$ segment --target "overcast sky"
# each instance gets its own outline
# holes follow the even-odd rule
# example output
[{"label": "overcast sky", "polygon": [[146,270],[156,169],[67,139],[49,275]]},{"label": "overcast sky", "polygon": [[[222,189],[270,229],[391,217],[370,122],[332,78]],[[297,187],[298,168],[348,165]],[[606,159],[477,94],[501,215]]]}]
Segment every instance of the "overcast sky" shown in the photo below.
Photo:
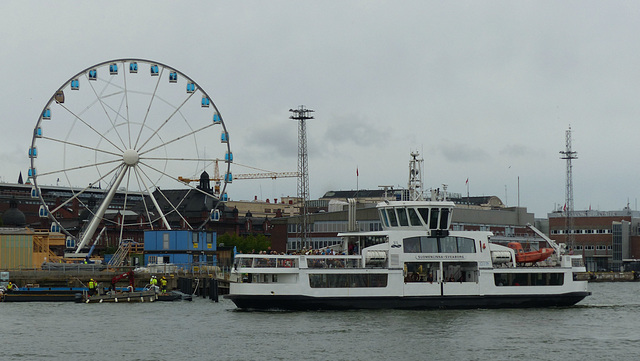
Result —
[{"label": "overcast sky", "polygon": [[[29,168],[27,152],[40,111],[55,91],[74,74],[94,64],[117,58],[148,58],[174,67],[200,84],[219,108],[231,137],[235,174],[254,171],[241,165],[282,172],[297,170],[297,127],[288,110],[303,104],[316,112],[307,125],[311,198],[316,199],[329,190],[374,189],[379,185],[407,186],[409,153],[415,149],[425,156],[425,187],[448,185],[449,191],[466,194],[467,178],[471,195],[496,195],[509,205],[518,204],[518,176],[520,204],[540,218],[565,202],[566,164],[559,153],[565,146],[565,132],[570,125],[573,131],[573,149],[579,153],[573,168],[575,209],[620,210],[628,204],[637,210],[640,141],[640,2],[605,1],[338,1],[114,1],[95,3],[80,1],[0,1],[0,61],[2,78],[0,90],[3,130],[0,134],[1,181],[14,183]],[[277,198],[296,195],[296,179],[234,181],[227,189],[232,200]]]}]

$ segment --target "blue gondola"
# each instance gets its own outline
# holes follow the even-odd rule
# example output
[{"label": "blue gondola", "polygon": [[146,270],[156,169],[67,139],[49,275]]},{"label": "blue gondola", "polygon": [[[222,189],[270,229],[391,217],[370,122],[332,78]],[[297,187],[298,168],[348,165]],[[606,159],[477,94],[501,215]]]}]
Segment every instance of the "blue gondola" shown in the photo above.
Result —
[{"label": "blue gondola", "polygon": [[221,200],[225,202],[228,201],[228,195],[225,193],[224,192],[221,196]]},{"label": "blue gondola", "polygon": [[42,119],[43,118],[45,120],[50,120],[51,118],[51,110],[48,108],[43,111]]},{"label": "blue gondola", "polygon": [[218,124],[222,122],[221,118],[218,113],[215,113],[213,117],[213,120],[214,124]]},{"label": "blue gondola", "polygon": [[33,178],[31,177],[35,177],[36,173],[36,169],[34,168],[29,168],[28,171],[28,177]]},{"label": "blue gondola", "polygon": [[220,219],[220,210],[216,209],[215,209],[211,211],[210,216],[210,220],[213,221],[219,221]]},{"label": "blue gondola", "polygon": [[50,228],[50,232],[60,233],[60,228],[59,224],[54,222],[54,223],[51,224]]},{"label": "blue gondola", "polygon": [[226,152],[225,155],[225,162],[229,163],[233,162],[233,154],[230,152]]},{"label": "blue gondola", "polygon": [[29,150],[28,155],[29,153],[29,158],[37,158],[37,148],[35,147],[30,147]]},{"label": "blue gondola", "polygon": [[173,71],[169,73],[169,82],[172,83],[176,83],[177,81],[177,72]]},{"label": "blue gondola", "polygon": [[233,179],[232,174],[231,172],[225,174],[225,181],[228,183],[232,183]]},{"label": "blue gondola", "polygon": [[71,90],[79,90],[79,80],[77,79],[73,79],[71,82]]},{"label": "blue gondola", "polygon": [[138,66],[137,62],[131,62],[129,65],[130,74],[131,73],[137,73],[138,71]]},{"label": "blue gondola", "polygon": [[91,69],[88,74],[89,80],[97,80],[97,70],[95,69]]},{"label": "blue gondola", "polygon": [[210,103],[210,99],[203,95],[203,97],[201,103],[202,107],[209,107]]},{"label": "blue gondola", "polygon": [[117,75],[118,73],[118,65],[115,63],[111,63],[109,67],[110,75]]},{"label": "blue gondola", "polygon": [[39,193],[38,189],[34,186],[32,186],[31,191],[31,198],[37,199],[38,197],[39,199]]},{"label": "blue gondola", "polygon": [[38,127],[34,128],[34,137],[39,138],[43,137],[42,136],[42,129],[41,127]]},{"label": "blue gondola", "polygon": [[221,143],[228,143],[229,139],[229,135],[228,132],[223,131],[221,134]]},{"label": "blue gondola", "polygon": [[158,65],[154,64],[152,66],[151,64],[150,70],[151,76],[158,76],[159,74],[159,69]]},{"label": "blue gondola", "polygon": [[39,208],[38,215],[39,213],[39,217],[45,218],[48,217],[48,210],[43,206],[45,205],[41,205]]},{"label": "blue gondola", "polygon": [[195,92],[195,83],[191,82],[188,82],[186,88],[187,93],[191,93]]}]

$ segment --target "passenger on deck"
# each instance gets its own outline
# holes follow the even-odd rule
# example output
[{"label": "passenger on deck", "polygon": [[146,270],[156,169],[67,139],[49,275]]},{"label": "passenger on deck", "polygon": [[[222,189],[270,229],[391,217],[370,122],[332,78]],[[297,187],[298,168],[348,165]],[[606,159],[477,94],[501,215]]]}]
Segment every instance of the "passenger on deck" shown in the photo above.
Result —
[{"label": "passenger on deck", "polygon": [[433,277],[432,273],[429,273],[427,277],[427,282],[432,283],[433,283]]}]

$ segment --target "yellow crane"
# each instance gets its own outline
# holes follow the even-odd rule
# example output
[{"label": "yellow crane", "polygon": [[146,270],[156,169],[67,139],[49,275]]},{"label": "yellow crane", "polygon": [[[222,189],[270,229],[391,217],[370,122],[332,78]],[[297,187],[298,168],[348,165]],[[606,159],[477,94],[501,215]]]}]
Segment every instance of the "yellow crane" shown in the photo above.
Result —
[{"label": "yellow crane", "polygon": [[[267,171],[269,172],[255,173],[234,174],[233,177],[234,180],[241,179],[270,179],[298,177],[300,173],[296,172],[271,172]],[[221,181],[222,179],[220,175],[218,164],[218,160],[216,160],[214,166],[214,174],[212,180],[215,182],[214,187],[214,194],[219,195],[220,191]],[[178,180],[185,183],[196,182],[200,181],[200,179],[188,178],[179,176]]]}]

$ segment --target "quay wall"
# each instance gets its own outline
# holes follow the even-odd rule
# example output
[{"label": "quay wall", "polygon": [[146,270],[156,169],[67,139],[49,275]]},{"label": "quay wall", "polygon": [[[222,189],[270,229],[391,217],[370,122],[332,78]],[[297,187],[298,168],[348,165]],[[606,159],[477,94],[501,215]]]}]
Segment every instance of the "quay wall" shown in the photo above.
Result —
[{"label": "quay wall", "polygon": [[[25,270],[9,270],[9,280],[14,283],[20,288],[31,287],[87,287],[89,280],[93,278],[101,287],[108,288],[111,284],[111,279],[116,276],[128,272],[130,269],[89,269],[59,270],[41,270],[37,269]],[[188,294],[205,295],[209,294],[213,283],[209,280],[216,280],[218,294],[228,294],[229,280],[225,275],[201,274],[153,273],[159,280],[164,276],[167,281],[167,290],[176,289]],[[142,288],[150,284],[152,274],[135,272],[134,287]],[[115,286],[120,287],[126,287],[130,282],[126,279],[122,279]]]}]

